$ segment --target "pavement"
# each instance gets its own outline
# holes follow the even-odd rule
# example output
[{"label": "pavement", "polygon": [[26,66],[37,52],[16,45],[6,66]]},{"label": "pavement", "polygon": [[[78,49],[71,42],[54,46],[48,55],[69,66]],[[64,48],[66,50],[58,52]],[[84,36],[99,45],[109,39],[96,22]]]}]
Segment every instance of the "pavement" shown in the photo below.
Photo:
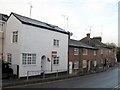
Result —
[{"label": "pavement", "polygon": [[[2,80],[2,88],[5,89],[3,88],[8,88],[13,86],[22,85],[36,83],[41,83],[51,81],[64,79],[69,78],[78,77],[81,75],[66,75],[68,74],[59,76],[54,75],[49,77],[44,78],[44,77],[37,76],[39,77],[30,77],[29,79],[25,78],[17,79],[6,79]],[[114,68],[113,66],[112,68]],[[109,69],[111,69],[110,67]]]}]

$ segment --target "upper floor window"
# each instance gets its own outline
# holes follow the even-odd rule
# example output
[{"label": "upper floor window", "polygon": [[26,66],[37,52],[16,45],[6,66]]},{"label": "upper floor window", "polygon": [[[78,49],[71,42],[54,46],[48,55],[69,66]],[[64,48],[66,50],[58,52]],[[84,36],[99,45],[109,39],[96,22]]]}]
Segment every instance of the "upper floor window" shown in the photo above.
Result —
[{"label": "upper floor window", "polygon": [[96,49],[95,51],[94,49],[94,55],[98,54],[97,53]]},{"label": "upper floor window", "polygon": [[18,31],[14,31],[12,35],[12,42],[14,43],[18,42]]},{"label": "upper floor window", "polygon": [[74,48],[74,55],[78,55],[79,53],[79,49],[78,48]]},{"label": "upper floor window", "polygon": [[8,53],[7,54],[7,60],[10,64],[12,61],[12,54]]},{"label": "upper floor window", "polygon": [[36,54],[32,54],[24,53],[22,55],[22,63],[23,65],[27,65],[36,64]]},{"label": "upper floor window", "polygon": [[55,46],[59,46],[59,40],[55,39],[53,41],[53,45]]},{"label": "upper floor window", "polygon": [[83,55],[87,55],[87,49],[83,49]]},{"label": "upper floor window", "polygon": [[111,54],[112,50],[109,50],[109,54]]}]

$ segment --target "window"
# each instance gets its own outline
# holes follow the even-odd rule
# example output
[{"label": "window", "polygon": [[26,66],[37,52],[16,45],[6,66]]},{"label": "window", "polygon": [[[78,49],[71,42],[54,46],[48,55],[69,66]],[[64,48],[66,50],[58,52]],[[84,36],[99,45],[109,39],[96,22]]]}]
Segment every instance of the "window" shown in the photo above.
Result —
[{"label": "window", "polygon": [[54,47],[55,46],[59,46],[59,40],[54,39],[53,42]]},{"label": "window", "polygon": [[10,64],[12,61],[12,54],[8,53],[7,56],[7,60]]},{"label": "window", "polygon": [[103,49],[101,49],[101,54],[103,54]]},{"label": "window", "polygon": [[76,60],[74,62],[74,69],[78,69],[79,67],[79,62],[80,61]]},{"label": "window", "polygon": [[96,55],[97,51],[95,49],[94,51],[94,55]]},{"label": "window", "polygon": [[83,68],[86,68],[87,66],[87,61],[85,60],[83,60]]},{"label": "window", "polygon": [[103,59],[101,59],[101,64],[103,64]]},{"label": "window", "polygon": [[22,64],[25,65],[29,65],[36,64],[36,54],[31,54],[23,53],[22,56]]},{"label": "window", "polygon": [[79,53],[79,49],[78,48],[74,48],[74,55],[78,55]]},{"label": "window", "polygon": [[112,50],[109,50],[109,54],[111,54]]},{"label": "window", "polygon": [[83,55],[87,55],[87,49],[83,49]]},{"label": "window", "polygon": [[59,57],[53,57],[53,64],[55,65],[59,65]]},{"label": "window", "polygon": [[94,68],[96,65],[96,60],[94,60]]},{"label": "window", "polygon": [[18,42],[18,31],[14,31],[13,34],[12,39],[13,44],[14,43]]}]

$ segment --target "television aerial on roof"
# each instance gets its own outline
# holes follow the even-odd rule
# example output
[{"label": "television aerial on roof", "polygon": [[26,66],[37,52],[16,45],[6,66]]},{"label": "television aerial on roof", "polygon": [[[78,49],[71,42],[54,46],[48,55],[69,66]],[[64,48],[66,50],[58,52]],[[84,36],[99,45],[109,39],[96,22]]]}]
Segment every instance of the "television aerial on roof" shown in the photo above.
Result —
[{"label": "television aerial on roof", "polygon": [[31,18],[31,14],[33,6],[28,2],[28,3],[30,6],[30,16]]}]

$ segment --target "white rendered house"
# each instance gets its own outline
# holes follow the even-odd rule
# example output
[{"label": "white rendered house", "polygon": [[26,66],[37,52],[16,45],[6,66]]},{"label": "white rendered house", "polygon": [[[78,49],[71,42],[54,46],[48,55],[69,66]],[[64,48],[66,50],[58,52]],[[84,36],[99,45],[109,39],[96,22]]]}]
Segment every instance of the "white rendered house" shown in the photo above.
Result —
[{"label": "white rendered house", "polygon": [[12,65],[16,65],[19,67],[16,69],[14,69],[14,73],[18,73],[19,75],[17,76],[22,77],[28,76],[27,75],[28,73],[28,71],[31,76],[40,74],[43,72],[47,74],[48,73],[53,73],[57,72],[57,69],[59,72],[63,72],[68,70],[68,33],[62,29],[57,26],[56,26],[39,21],[23,16],[13,13],[11,13],[7,21],[7,23],[5,35],[6,36],[5,39],[5,60],[9,61]]}]

